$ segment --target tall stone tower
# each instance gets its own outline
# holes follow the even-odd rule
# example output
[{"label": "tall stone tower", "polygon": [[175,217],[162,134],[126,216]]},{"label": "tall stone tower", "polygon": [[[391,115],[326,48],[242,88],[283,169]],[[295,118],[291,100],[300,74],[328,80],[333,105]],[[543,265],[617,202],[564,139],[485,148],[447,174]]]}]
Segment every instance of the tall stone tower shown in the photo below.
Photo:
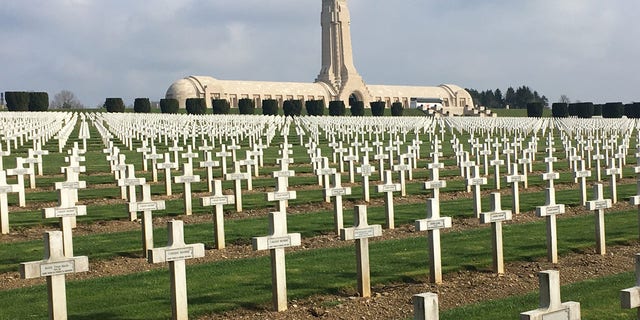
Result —
[{"label": "tall stone tower", "polygon": [[348,104],[350,98],[365,102],[366,107],[371,100],[371,96],[368,89],[362,78],[358,73],[353,62],[350,26],[350,16],[347,4],[347,0],[322,0],[321,26],[322,28],[322,67],[316,81],[326,84],[331,90],[334,100],[341,100]]}]

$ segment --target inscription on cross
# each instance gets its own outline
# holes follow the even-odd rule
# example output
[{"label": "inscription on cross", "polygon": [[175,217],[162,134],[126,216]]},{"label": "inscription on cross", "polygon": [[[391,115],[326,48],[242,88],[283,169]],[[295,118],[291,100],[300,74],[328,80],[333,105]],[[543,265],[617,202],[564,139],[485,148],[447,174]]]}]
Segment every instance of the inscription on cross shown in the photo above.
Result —
[{"label": "inscription on cross", "polygon": [[59,207],[47,208],[43,209],[43,218],[59,218],[63,239],[64,247],[63,245],[64,254],[69,257],[73,256],[72,224],[72,218],[78,216],[87,215],[86,206],[82,205],[75,205],[73,189],[58,189]]},{"label": "inscription on cross", "polygon": [[142,239],[143,255],[147,257],[148,250],[154,248],[153,235],[152,211],[161,210],[165,210],[166,208],[164,200],[153,201],[151,197],[151,186],[146,183],[142,185],[142,201],[138,202],[129,202],[129,212],[143,212],[142,219]]},{"label": "inscription on cross", "polygon": [[200,176],[193,174],[192,164],[189,162],[183,164],[183,176],[177,176],[174,178],[176,183],[180,183],[184,184],[183,201],[184,199],[185,215],[192,215],[192,198],[191,184],[195,182],[200,182]]},{"label": "inscription on cross", "polygon": [[171,286],[172,319],[188,319],[187,283],[186,278],[186,269],[185,260],[204,257],[205,253],[204,248],[204,244],[200,243],[190,244],[185,244],[184,239],[184,225],[183,221],[177,220],[172,220],[167,223],[167,230],[169,234],[167,246],[148,250],[148,263],[160,263],[169,262]]},{"label": "inscription on cross", "polygon": [[374,237],[382,236],[382,227],[379,225],[369,225],[367,221],[367,208],[363,205],[357,205],[354,210],[354,226],[350,228],[346,228],[340,229],[340,236],[342,240],[356,240],[356,252],[358,283],[358,291],[361,297],[371,297],[369,253],[369,244],[368,239]]},{"label": "inscription on cross", "polygon": [[431,198],[427,200],[427,219],[415,220],[415,225],[416,231],[427,231],[429,253],[430,257],[430,263],[429,267],[430,273],[430,282],[438,284],[442,282],[441,254],[440,237],[440,229],[451,228],[452,226],[452,221],[451,217],[441,217],[439,200]]},{"label": "inscription on cross", "polygon": [[546,217],[547,233],[546,232],[547,252],[548,261],[554,264],[558,262],[557,245],[557,237],[556,216],[565,213],[565,204],[556,204],[555,199],[555,190],[552,188],[546,188],[546,202],[544,206],[538,206],[536,209],[536,215],[539,217]]},{"label": "inscription on cross", "polygon": [[491,193],[491,210],[480,214],[480,224],[486,224],[491,223],[492,227],[493,270],[496,274],[503,274],[504,272],[503,243],[502,238],[502,222],[512,220],[512,212],[508,210],[501,210],[501,197],[500,193]]},{"label": "inscription on cross", "polygon": [[369,160],[367,156],[363,156],[361,160],[361,166],[357,168],[357,173],[362,176],[363,194],[363,200],[369,203],[370,199],[370,191],[369,178],[375,170],[375,167],[369,164]]},{"label": "inscription on cross", "polygon": [[20,264],[20,276],[24,279],[29,279],[43,277],[47,278],[49,314],[50,319],[58,320],[67,319],[67,312],[65,274],[74,273],[85,272],[89,270],[88,258],[85,256],[66,256],[63,252],[63,234],[59,231],[49,231],[44,233],[44,243],[45,251],[43,260],[39,261],[25,262]]},{"label": "inscription on cross", "polygon": [[521,313],[519,319],[524,320],[581,320],[580,305],[578,302],[568,302],[562,303],[560,291],[560,280],[559,271],[555,270],[547,270],[539,273],[540,299],[539,309],[534,310]]},{"label": "inscription on cross", "polygon": [[301,237],[300,233],[288,233],[286,216],[286,212],[271,212],[269,215],[269,226],[270,232],[268,236],[260,237],[254,237],[252,241],[253,246],[253,250],[270,250],[271,257],[272,279],[272,288],[273,306],[276,311],[283,311],[287,309],[286,263],[285,262],[285,247],[301,246]]},{"label": "inscription on cross", "polygon": [[178,164],[170,161],[170,154],[168,153],[164,153],[164,162],[160,163],[157,164],[157,168],[165,171],[165,194],[168,196],[172,195],[172,186],[171,171],[172,169],[176,169],[178,168]]},{"label": "inscription on cross", "polygon": [[225,175],[226,180],[234,180],[234,192],[236,208],[237,213],[242,211],[242,187],[241,180],[247,180],[249,173],[242,172],[240,166],[240,162],[235,162],[234,165],[235,170],[233,173],[229,173]]},{"label": "inscription on cross", "polygon": [[611,199],[604,199],[603,194],[603,188],[602,184],[596,183],[593,187],[593,194],[594,200],[588,201],[586,205],[587,210],[594,211],[595,217],[596,243],[596,250],[598,254],[604,255],[606,254],[605,231],[604,209],[612,208],[612,203]]},{"label": "inscription on cross", "polygon": [[324,189],[325,197],[335,197],[334,204],[334,229],[338,234],[343,227],[343,212],[342,197],[346,195],[351,195],[351,187],[342,187],[341,182],[341,177],[340,173],[335,173],[333,176],[333,185]]},{"label": "inscription on cross", "polygon": [[225,249],[224,217],[223,205],[234,204],[234,199],[233,195],[224,195],[222,192],[222,184],[221,180],[214,180],[213,183],[214,188],[212,196],[205,197],[201,198],[201,206],[214,206],[214,239],[216,249]]}]

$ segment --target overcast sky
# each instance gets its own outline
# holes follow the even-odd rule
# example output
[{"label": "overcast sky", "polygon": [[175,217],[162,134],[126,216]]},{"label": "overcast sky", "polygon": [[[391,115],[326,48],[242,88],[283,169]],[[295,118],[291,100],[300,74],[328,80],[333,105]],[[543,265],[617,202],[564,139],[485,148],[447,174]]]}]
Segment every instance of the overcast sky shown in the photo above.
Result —
[{"label": "overcast sky", "polygon": [[[0,6],[0,91],[20,90],[49,92],[51,98],[63,88],[72,91],[87,106],[94,107],[103,103],[106,97],[121,97],[130,105],[136,97],[162,98],[173,81],[189,75],[207,75],[220,79],[313,82],[320,69],[320,0],[4,0]],[[600,102],[615,101],[640,101],[640,28],[637,23],[640,1],[634,0],[394,0],[349,0],[355,65],[368,84],[433,85],[448,83],[481,90],[526,85],[555,102],[564,93],[572,100]]]}]

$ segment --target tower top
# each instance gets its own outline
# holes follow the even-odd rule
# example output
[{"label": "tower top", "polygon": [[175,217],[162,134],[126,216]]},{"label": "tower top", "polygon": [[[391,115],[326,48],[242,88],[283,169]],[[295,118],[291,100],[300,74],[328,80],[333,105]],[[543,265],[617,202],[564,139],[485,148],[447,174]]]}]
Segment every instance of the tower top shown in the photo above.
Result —
[{"label": "tower top", "polygon": [[362,78],[358,73],[355,67],[353,60],[350,26],[350,15],[347,3],[347,0],[323,0],[321,19],[322,35],[322,67],[316,81],[327,84],[332,90],[334,94],[334,99],[345,101],[352,99],[368,102],[371,98],[367,88]]}]

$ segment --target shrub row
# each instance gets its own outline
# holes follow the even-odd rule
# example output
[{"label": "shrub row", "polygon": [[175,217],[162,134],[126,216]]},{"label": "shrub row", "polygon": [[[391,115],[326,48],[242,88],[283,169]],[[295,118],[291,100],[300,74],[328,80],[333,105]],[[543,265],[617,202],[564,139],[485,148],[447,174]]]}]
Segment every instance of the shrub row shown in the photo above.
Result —
[{"label": "shrub row", "polygon": [[47,111],[49,107],[49,98],[47,92],[34,92],[12,91],[6,91],[5,94],[5,99],[8,111]]}]

